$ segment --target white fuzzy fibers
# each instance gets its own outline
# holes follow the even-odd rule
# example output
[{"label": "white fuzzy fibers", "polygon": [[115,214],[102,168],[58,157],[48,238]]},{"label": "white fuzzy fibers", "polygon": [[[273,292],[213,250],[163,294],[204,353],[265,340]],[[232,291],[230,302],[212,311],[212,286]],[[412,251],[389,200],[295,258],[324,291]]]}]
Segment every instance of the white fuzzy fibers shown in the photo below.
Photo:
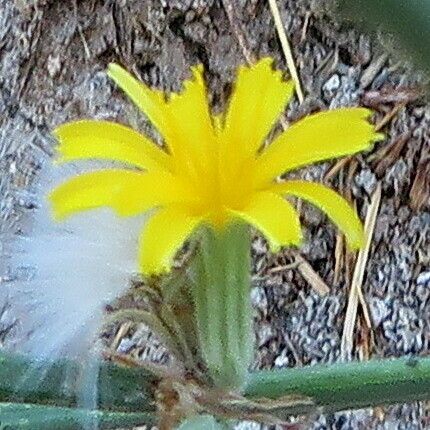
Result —
[{"label": "white fuzzy fibers", "polygon": [[105,306],[124,292],[130,286],[130,278],[137,268],[138,237],[144,222],[143,217],[121,219],[108,209],[88,211],[76,215],[61,223],[52,220],[46,194],[56,184],[77,173],[76,167],[53,168],[48,165],[43,168],[44,174],[35,189],[36,208],[23,223],[23,233],[4,242],[5,254],[3,258],[7,263],[10,280],[1,285],[0,300],[7,301],[6,316],[15,322],[11,344],[14,350],[31,354],[34,358],[44,360],[62,357],[76,358],[85,356],[92,344],[101,325]]}]

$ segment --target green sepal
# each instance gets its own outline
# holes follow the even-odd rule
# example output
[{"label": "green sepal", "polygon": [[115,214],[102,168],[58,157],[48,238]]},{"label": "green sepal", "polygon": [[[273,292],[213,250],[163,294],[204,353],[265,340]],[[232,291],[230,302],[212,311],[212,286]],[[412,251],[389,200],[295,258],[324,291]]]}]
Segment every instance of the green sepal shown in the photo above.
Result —
[{"label": "green sepal", "polygon": [[235,223],[229,225],[222,230],[216,230],[209,227],[202,228],[200,246],[191,267],[192,293],[194,302],[196,323],[201,352],[208,370],[212,383],[219,388],[241,390],[245,385],[249,367],[253,360],[254,344],[254,336],[252,326],[252,311],[250,297],[250,273],[251,269],[250,256],[250,233],[247,225],[240,223]]}]

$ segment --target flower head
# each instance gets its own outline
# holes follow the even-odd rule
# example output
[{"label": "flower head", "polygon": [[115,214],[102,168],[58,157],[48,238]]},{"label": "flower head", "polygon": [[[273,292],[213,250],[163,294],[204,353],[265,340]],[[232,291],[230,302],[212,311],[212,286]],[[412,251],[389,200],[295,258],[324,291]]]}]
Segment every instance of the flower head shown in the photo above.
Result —
[{"label": "flower head", "polygon": [[323,185],[298,180],[282,182],[274,181],[282,174],[309,164],[362,151],[381,137],[367,120],[371,111],[361,108],[346,108],[314,114],[302,119],[275,138],[266,149],[261,147],[294,92],[292,81],[283,81],[282,72],[273,70],[271,59],[266,58],[252,66],[239,68],[233,93],[226,111],[220,116],[211,115],[201,66],[192,67],[192,79],[185,82],[181,93],[167,96],[162,92],[148,88],[115,63],[109,66],[108,74],[150,120],[165,139],[165,150],[158,146],[143,135],[127,127],[113,122],[84,120],[59,126],[55,133],[59,140],[59,162],[66,162],[81,159],[105,159],[124,163],[124,168],[110,168],[79,175],[56,188],[50,195],[55,217],[59,220],[81,211],[104,206],[110,207],[123,217],[154,210],[141,234],[140,261],[142,273],[153,274],[168,270],[175,253],[198,226],[206,222],[220,229],[237,218],[248,222],[265,235],[273,252],[286,245],[298,245],[302,239],[298,214],[284,196],[300,197],[322,209],[345,234],[350,247],[359,247],[362,239],[362,226],[356,214],[342,197]]}]

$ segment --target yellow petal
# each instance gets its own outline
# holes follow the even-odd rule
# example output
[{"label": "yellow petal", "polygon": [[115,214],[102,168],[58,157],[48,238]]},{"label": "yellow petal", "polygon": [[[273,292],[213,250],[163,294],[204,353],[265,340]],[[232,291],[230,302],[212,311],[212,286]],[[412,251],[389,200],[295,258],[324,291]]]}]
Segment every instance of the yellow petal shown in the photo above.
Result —
[{"label": "yellow petal", "polygon": [[170,270],[171,263],[176,253],[181,247],[188,237],[201,221],[201,218],[190,215],[187,211],[177,207],[169,207],[158,210],[149,220],[142,232],[140,239],[140,266],[143,273],[148,275],[155,274]]},{"label": "yellow petal", "polygon": [[127,71],[117,64],[109,63],[107,74],[124,92],[148,118],[166,140],[170,140],[172,131],[172,127],[167,108],[167,103],[164,92],[152,89],[143,83],[139,81]]},{"label": "yellow petal", "polygon": [[78,212],[101,207],[109,207],[115,210],[120,216],[131,216],[146,211],[154,207],[174,202],[186,202],[194,197],[192,191],[179,184],[172,175],[161,172],[153,173],[142,173],[134,171],[115,169],[107,169],[77,176],[60,185],[51,192],[49,196],[53,209],[55,219],[61,220]]},{"label": "yellow petal", "polygon": [[230,211],[237,216],[256,227],[268,240],[270,247],[273,252],[277,252],[281,246],[294,245],[298,245],[302,238],[300,223],[298,216],[292,205],[281,197],[271,192],[260,192],[255,195],[248,207],[240,211]]},{"label": "yellow petal", "polygon": [[171,162],[168,155],[154,144],[142,135],[128,127],[108,121],[98,121],[84,120],[61,125],[53,132],[60,142],[58,149],[60,156],[58,161],[65,162],[80,159],[105,159],[123,162],[145,169],[152,170],[169,170]]},{"label": "yellow petal", "polygon": [[208,170],[208,166],[213,164],[215,146],[214,141],[214,131],[211,121],[207,102],[206,91],[202,75],[202,68],[199,66],[192,68],[193,79],[184,82],[184,90],[179,94],[172,94],[170,100],[166,100],[163,92],[151,89],[136,79],[129,73],[117,64],[109,64],[108,74],[152,122],[164,138],[167,146],[174,157],[174,161],[179,170],[191,173],[195,181],[199,173],[198,169]]},{"label": "yellow petal", "polygon": [[263,153],[256,161],[256,176],[255,183],[256,187],[262,186],[266,183],[270,183],[275,177],[283,173],[312,163],[356,153],[369,148],[372,143],[382,139],[383,135],[375,132],[374,127],[367,120],[372,111],[364,108],[345,108],[311,115],[294,124],[277,138]]},{"label": "yellow petal", "polygon": [[273,70],[271,58],[265,58],[250,67],[244,66],[239,68],[225,119],[222,144],[223,144],[222,153],[224,157],[230,153],[229,157],[233,162],[251,158],[255,155],[287,104],[293,95],[294,87],[292,81],[283,81],[282,72]]},{"label": "yellow petal", "polygon": [[269,189],[280,194],[291,195],[305,199],[322,210],[345,235],[348,243],[351,248],[358,248],[362,246],[363,240],[363,226],[355,211],[344,198],[334,191],[323,185],[315,183],[302,181],[289,181],[274,185]]},{"label": "yellow petal", "polygon": [[178,94],[173,94],[169,102],[169,111],[172,119],[175,125],[175,133],[173,141],[168,143],[178,162],[187,167],[188,171],[194,175],[194,179],[201,179],[202,175],[214,174],[216,155],[215,129],[210,115],[208,103],[206,86],[203,77],[203,67],[200,65],[191,68],[192,78],[183,83],[184,90]]}]

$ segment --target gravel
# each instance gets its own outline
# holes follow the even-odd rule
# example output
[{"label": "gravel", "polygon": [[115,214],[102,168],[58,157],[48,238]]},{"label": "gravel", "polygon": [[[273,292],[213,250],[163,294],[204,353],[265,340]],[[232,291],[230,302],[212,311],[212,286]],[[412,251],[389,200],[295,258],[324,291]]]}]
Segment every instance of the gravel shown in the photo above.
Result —
[{"label": "gravel", "polygon": [[[243,33],[247,47],[256,57],[271,54],[282,69],[286,68],[267,2],[256,0],[233,1],[237,23],[230,22],[220,1],[99,0],[82,2],[36,1],[29,2],[0,0],[0,234],[9,235],[18,232],[20,215],[32,208],[24,190],[29,186],[42,158],[51,155],[53,142],[49,133],[56,124],[79,118],[118,119],[158,138],[151,127],[113,87],[103,72],[110,61],[119,61],[131,70],[137,71],[145,82],[168,91],[179,89],[190,64],[204,63],[209,84],[211,102],[216,112],[224,107],[230,91],[235,67],[245,61],[243,47],[238,42],[237,28]],[[313,111],[364,104],[376,110],[374,121],[378,121],[398,103],[405,104],[383,130],[387,137],[371,152],[359,156],[330,181],[331,185],[354,200],[362,217],[367,211],[370,196],[379,182],[382,186],[383,194],[363,288],[373,323],[374,341],[370,346],[371,357],[428,354],[430,335],[430,220],[429,203],[417,210],[412,209],[410,192],[417,175],[417,165],[424,151],[429,152],[430,108],[420,95],[421,77],[385,52],[383,44],[337,21],[319,2],[304,0],[278,1],[285,26],[289,35],[306,96],[302,106],[296,100],[286,111],[287,121],[292,122]],[[252,294],[259,351],[256,356],[255,368],[298,366],[338,360],[352,266],[347,257],[335,283],[335,230],[319,212],[302,205],[306,242],[300,253],[331,288],[330,294],[321,298],[293,267],[276,273],[272,269],[292,262],[294,258],[289,250],[275,256],[268,253],[264,241],[257,239],[253,247],[255,279]],[[409,404],[397,406],[311,417],[307,427],[314,429],[415,429],[426,428],[427,404]],[[138,343],[145,352],[152,347],[158,360],[165,360],[165,351],[142,328],[121,340],[120,350],[128,350]],[[399,155],[391,160],[384,152],[405,133],[411,133]],[[297,176],[321,180],[330,166],[326,164],[299,172]],[[0,318],[0,342],[7,342],[8,325]],[[357,334],[355,358],[360,358],[360,340]],[[376,169],[382,158],[389,164],[383,169]],[[0,258],[0,270],[6,261]],[[256,424],[241,428],[259,428]]]}]

